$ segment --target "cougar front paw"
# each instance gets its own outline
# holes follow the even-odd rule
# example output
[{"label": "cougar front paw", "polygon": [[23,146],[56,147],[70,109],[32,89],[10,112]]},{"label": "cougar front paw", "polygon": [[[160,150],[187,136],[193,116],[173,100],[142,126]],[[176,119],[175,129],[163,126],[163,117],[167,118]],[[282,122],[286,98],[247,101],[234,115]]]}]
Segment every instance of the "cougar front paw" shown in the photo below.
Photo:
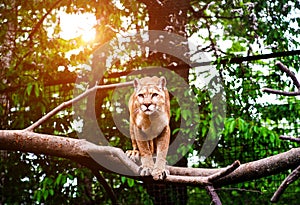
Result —
[{"label": "cougar front paw", "polygon": [[127,150],[126,153],[127,157],[129,157],[132,161],[137,162],[139,159],[139,155],[140,155],[138,150]]},{"label": "cougar front paw", "polygon": [[159,168],[158,167],[154,168],[154,169],[151,174],[152,175],[154,180],[163,180],[167,177],[166,176],[170,174],[169,170],[163,168]]},{"label": "cougar front paw", "polygon": [[141,165],[141,169],[140,174],[142,176],[150,176],[152,172],[152,168],[148,167],[142,167]]}]

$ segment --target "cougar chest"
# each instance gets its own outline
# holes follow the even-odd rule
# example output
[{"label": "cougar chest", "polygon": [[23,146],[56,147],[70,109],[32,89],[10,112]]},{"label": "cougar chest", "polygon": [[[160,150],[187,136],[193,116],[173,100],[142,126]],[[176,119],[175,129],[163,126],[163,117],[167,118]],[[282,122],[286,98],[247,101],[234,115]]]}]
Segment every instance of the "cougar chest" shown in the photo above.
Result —
[{"label": "cougar chest", "polygon": [[169,122],[167,114],[162,112],[156,112],[151,115],[147,116],[144,116],[138,115],[136,119],[136,124],[139,129],[149,137],[153,139],[154,138],[158,136],[168,124]]}]

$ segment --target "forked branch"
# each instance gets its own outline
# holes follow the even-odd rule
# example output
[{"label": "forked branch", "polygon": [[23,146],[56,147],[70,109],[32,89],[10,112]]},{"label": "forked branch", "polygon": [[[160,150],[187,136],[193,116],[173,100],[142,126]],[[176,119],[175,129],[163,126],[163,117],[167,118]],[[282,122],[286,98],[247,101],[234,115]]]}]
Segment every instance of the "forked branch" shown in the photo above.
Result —
[{"label": "forked branch", "polygon": [[216,205],[220,205],[222,204],[220,199],[214,188],[213,183],[217,180],[228,175],[238,168],[240,166],[240,162],[239,161],[235,161],[234,163],[229,166],[225,168],[221,169],[217,172],[208,176],[201,177],[199,176],[176,176],[168,175],[166,179],[166,181],[174,182],[178,183],[182,182],[183,183],[195,184],[204,186],[211,198],[213,203]]},{"label": "forked branch", "polygon": [[190,184],[195,184],[203,186],[206,186],[211,185],[216,181],[223,177],[228,175],[238,168],[240,166],[240,162],[239,161],[235,161],[234,163],[225,168],[221,169],[215,173],[207,176],[194,176],[174,175],[168,175],[165,180],[167,182],[181,183]]},{"label": "forked branch", "polygon": [[[277,62],[276,64],[280,70],[287,74],[287,76],[288,76],[292,79],[293,83],[297,89],[297,91],[291,92],[289,92],[267,88],[262,89],[262,91],[274,94],[277,94],[287,96],[295,96],[300,95],[300,84],[295,74],[295,73],[290,70],[280,62]],[[286,178],[279,187],[271,199],[271,202],[277,202],[285,190],[289,185],[290,184],[297,180],[300,176],[300,166],[297,167],[297,168],[293,170],[291,174],[286,177]],[[294,142],[300,143],[300,138],[291,137],[287,136],[280,136],[280,139],[293,141]]]},{"label": "forked branch", "polygon": [[[292,171],[293,172],[289,174],[281,184],[274,194],[272,198],[271,197],[271,202],[278,202],[278,201],[280,197],[288,186],[295,181],[300,177],[300,166],[297,167],[297,168]],[[300,138],[291,137],[287,136],[280,136],[280,139],[293,141],[294,142],[300,143]]]},{"label": "forked branch", "polygon": [[285,73],[292,79],[293,83],[297,89],[297,91],[292,92],[277,90],[269,88],[263,88],[262,91],[265,92],[269,93],[282,95],[287,96],[296,96],[300,95],[300,84],[295,74],[295,73],[290,70],[284,65],[280,62],[277,62],[276,64],[281,71]]}]

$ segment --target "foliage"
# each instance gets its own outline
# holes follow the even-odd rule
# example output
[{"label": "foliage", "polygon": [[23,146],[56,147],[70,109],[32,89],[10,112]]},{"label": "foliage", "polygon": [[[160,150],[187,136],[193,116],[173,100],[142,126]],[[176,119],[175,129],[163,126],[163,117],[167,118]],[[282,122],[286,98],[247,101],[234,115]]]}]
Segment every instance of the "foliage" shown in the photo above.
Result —
[{"label": "foliage", "polygon": [[[147,29],[150,22],[161,21],[159,15],[149,17],[150,8],[146,1],[86,1],[82,0],[70,1],[53,0],[45,1],[24,1],[6,0],[0,3],[0,42],[1,64],[0,97],[1,129],[23,129],[59,104],[71,98],[75,79],[93,75],[93,70],[83,70],[81,65],[86,63],[89,56],[100,46],[114,37],[132,31]],[[186,98],[192,90],[199,106],[199,118],[194,116],[187,107],[179,107],[177,99],[172,98],[172,137],[176,138],[181,122],[188,126],[181,131],[196,142],[190,147],[182,146],[177,152],[187,152],[186,159],[196,158],[191,165],[195,167],[219,167],[226,166],[237,159],[244,163],[283,152],[296,145],[292,143],[282,142],[277,137],[282,134],[298,136],[299,108],[299,98],[264,95],[260,90],[263,86],[284,90],[292,90],[292,82],[274,66],[274,61],[279,60],[295,72],[299,72],[299,55],[266,60],[261,60],[237,64],[218,64],[218,71],[223,81],[223,85],[226,95],[226,120],[224,120],[224,131],[216,137],[220,138],[218,146],[210,157],[203,162],[198,154],[208,133],[212,126],[210,122],[213,117],[211,113],[213,107],[209,91],[192,85],[185,95]],[[191,0],[184,27],[188,37],[203,42],[201,49],[211,55],[215,59],[227,58],[271,52],[286,51],[299,48],[299,16],[300,3],[288,0],[256,1],[222,1],[216,2]],[[42,155],[27,154],[16,152],[1,152],[0,165],[1,180],[0,185],[0,203],[6,204],[61,203],[68,204],[111,203],[106,192],[90,171],[68,160]],[[285,173],[255,181],[231,186],[219,191],[222,201],[226,204],[234,202],[240,204],[266,203]],[[114,96],[112,91],[97,93],[99,101],[96,105],[99,126],[111,144],[125,150],[130,148],[130,141],[116,127],[112,118],[118,104],[110,104]],[[72,39],[61,38],[60,12],[76,14],[89,12],[96,15],[97,23],[94,27],[96,31],[96,39],[92,42],[84,42],[79,36]],[[118,197],[118,201],[123,204],[134,204],[142,201],[146,204],[152,204],[152,199],[144,183],[122,176],[102,173]],[[108,70],[102,83],[112,83],[132,79],[132,76],[126,79],[112,76],[113,71],[129,73],[132,69],[152,65],[170,65],[174,59],[149,56],[141,54],[131,56],[127,63],[119,61]],[[67,109],[39,127],[37,131],[69,137],[77,137],[71,109]],[[211,201],[203,189],[188,187],[188,204],[202,203],[207,204]],[[290,194],[289,201],[296,201],[299,188],[295,184],[295,193]],[[126,117],[126,105],[122,104],[120,116]],[[190,74],[191,84],[197,81],[197,74]],[[122,100],[127,101],[132,90],[128,89]],[[124,130],[128,129],[128,120],[122,124]],[[90,86],[100,79],[89,79]],[[197,130],[195,137],[189,130]],[[189,127],[193,122],[197,125]],[[172,11],[171,7],[166,10]]]}]

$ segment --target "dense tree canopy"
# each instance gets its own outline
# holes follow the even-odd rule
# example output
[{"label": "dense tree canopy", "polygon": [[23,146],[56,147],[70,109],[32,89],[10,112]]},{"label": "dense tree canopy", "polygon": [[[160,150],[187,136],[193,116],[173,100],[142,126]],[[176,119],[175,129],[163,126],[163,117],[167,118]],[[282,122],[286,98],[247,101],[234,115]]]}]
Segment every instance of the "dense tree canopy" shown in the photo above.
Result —
[{"label": "dense tree canopy", "polygon": [[[299,52],[288,52],[299,50],[300,2],[287,0],[257,1],[225,1],[141,0],[87,1],[81,0],[67,1],[57,0],[41,1],[30,1],[3,0],[0,4],[0,54],[0,96],[1,130],[16,130],[25,128],[63,102],[73,98],[79,92],[97,84],[101,85],[129,81],[140,75],[137,71],[149,66],[161,66],[176,73],[188,82],[190,86],[184,93],[185,97],[193,96],[199,109],[196,116],[190,110],[189,105],[175,98],[171,101],[172,111],[172,139],[176,139],[179,131],[194,142],[190,146],[181,145],[177,151],[186,155],[175,165],[216,168],[227,166],[237,159],[244,163],[282,153],[298,145],[294,143],[280,140],[279,135],[299,136],[299,101],[297,97],[265,94],[260,89],[267,87],[280,90],[293,91],[293,81],[276,66],[275,62],[280,61],[295,73],[299,73]],[[105,172],[94,172],[71,160],[44,154],[36,154],[3,150],[0,156],[0,204],[31,204],[35,203],[58,204],[111,204],[112,200],[106,185],[110,184],[120,204],[154,204],[160,199],[153,199],[155,189],[162,188],[161,184],[150,185],[140,180]],[[209,86],[200,85],[199,79],[203,78],[201,67],[196,69],[191,65],[169,54],[132,48],[126,42],[114,41],[146,30],[157,30],[177,34],[183,38],[181,45],[187,45],[187,40],[197,47],[197,52],[205,53],[216,67],[224,93],[221,97],[226,103],[226,116],[212,116],[213,102]],[[109,89],[99,90],[94,98],[90,97],[78,108],[87,113],[95,113],[97,122],[106,140],[113,146],[126,150],[130,148],[130,140],[125,136],[128,125],[126,102],[130,95],[131,87],[115,90]],[[241,204],[267,203],[288,172],[283,172],[276,175],[242,183],[230,185],[218,191],[222,202]],[[66,108],[34,130],[43,133],[77,139],[80,132],[94,132],[89,128],[94,123],[85,121],[83,126],[80,118],[74,118],[74,109]],[[207,205],[211,200],[202,188],[191,186],[179,190],[165,186],[183,200],[177,204],[198,204],[200,198]],[[214,136],[220,140],[212,153],[203,161],[199,154],[205,139],[212,127],[224,124],[224,130],[220,133],[216,132]],[[89,20],[91,24],[87,31],[67,37],[63,33],[72,27],[63,26],[64,19],[69,16],[74,19],[66,24],[75,25],[75,17],[86,18],[86,14],[92,16]],[[288,197],[290,203],[296,203],[299,187],[295,186],[280,200],[283,205]],[[168,82],[171,93],[180,90],[180,84],[175,79]],[[119,60],[103,62],[110,56],[115,59],[114,53],[117,46],[123,52],[117,52]],[[82,38],[85,33],[95,33],[95,38],[89,41]],[[96,52],[104,48],[107,50],[105,58]],[[263,55],[261,59],[250,60],[247,56]],[[122,120],[121,128],[116,125],[115,115]],[[94,102],[93,107],[86,106],[90,100]],[[105,72],[98,70],[100,66],[105,66]],[[181,122],[185,125],[184,129],[179,129]],[[85,20],[82,25],[81,29],[89,22]],[[270,54],[268,59],[263,59],[265,54]],[[90,58],[97,53],[98,59]],[[113,44],[106,48],[108,42]],[[106,178],[106,183],[100,180]],[[212,119],[216,119],[212,125]]]}]

